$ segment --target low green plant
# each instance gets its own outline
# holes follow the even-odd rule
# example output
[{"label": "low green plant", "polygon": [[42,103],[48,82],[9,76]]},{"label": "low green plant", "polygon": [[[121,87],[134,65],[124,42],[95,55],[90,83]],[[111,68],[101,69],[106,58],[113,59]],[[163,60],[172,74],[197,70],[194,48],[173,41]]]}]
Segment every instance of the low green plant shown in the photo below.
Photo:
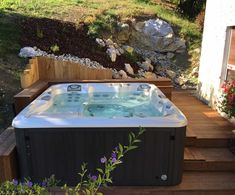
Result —
[{"label": "low green plant", "polygon": [[22,181],[22,183],[14,179],[15,180],[9,181],[7,181],[3,183],[0,187],[0,195],[45,195],[49,194],[46,188],[47,187],[36,183],[34,184],[29,180],[26,179],[23,183]]},{"label": "low green plant", "polygon": [[60,49],[58,45],[56,43],[54,46],[53,44],[50,48],[50,50],[54,53],[56,53],[60,51]]},{"label": "low green plant", "polygon": [[44,35],[43,36],[43,31],[40,29],[38,25],[37,26],[36,33],[38,38],[42,39]]},{"label": "low green plant", "polygon": [[96,173],[94,174],[88,173],[87,166],[86,162],[81,166],[80,181],[76,186],[75,188],[71,188],[66,185],[62,188],[66,191],[66,195],[80,195],[78,194],[87,195],[100,195],[102,194],[99,190],[101,186],[106,186],[111,183],[112,183],[112,177],[111,175],[113,171],[117,168],[117,166],[123,163],[122,159],[128,152],[137,148],[138,148],[138,143],[142,141],[138,138],[145,132],[145,128],[140,128],[138,132],[136,133],[131,132],[128,136],[128,141],[129,139],[128,145],[123,145],[119,143],[119,145],[114,149],[109,157],[104,156],[100,160],[100,161],[103,165],[103,167],[99,168],[96,169]]}]

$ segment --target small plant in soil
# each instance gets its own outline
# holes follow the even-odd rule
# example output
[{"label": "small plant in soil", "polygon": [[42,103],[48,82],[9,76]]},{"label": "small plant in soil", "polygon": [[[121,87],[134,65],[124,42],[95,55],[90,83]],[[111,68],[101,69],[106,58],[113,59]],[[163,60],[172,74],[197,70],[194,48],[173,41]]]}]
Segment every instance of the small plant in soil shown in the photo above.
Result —
[{"label": "small plant in soil", "polygon": [[37,26],[36,33],[38,38],[42,39],[43,37],[43,31],[39,28],[38,24]]},{"label": "small plant in soil", "polygon": [[53,44],[50,48],[50,50],[54,53],[56,53],[60,51],[60,49],[58,45],[56,43],[54,46]]},{"label": "small plant in soil", "polygon": [[135,52],[133,51],[134,52],[129,53],[131,52],[125,52],[125,56],[130,60],[131,60],[131,61],[136,63],[136,62],[144,60],[142,58],[142,57]]}]

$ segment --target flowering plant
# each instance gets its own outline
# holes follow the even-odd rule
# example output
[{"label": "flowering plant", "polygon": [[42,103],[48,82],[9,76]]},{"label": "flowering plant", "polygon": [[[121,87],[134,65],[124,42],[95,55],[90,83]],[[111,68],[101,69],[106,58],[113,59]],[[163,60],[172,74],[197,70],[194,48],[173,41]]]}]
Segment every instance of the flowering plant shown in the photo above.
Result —
[{"label": "flowering plant", "polygon": [[49,178],[45,179],[40,183],[34,183],[29,179],[25,179],[25,181],[23,182],[17,181],[19,180],[14,179],[11,181],[7,181],[3,183],[2,184],[0,187],[0,195],[48,195],[50,194],[47,190],[48,187],[52,187],[57,185],[59,181],[56,180],[54,175],[53,175]]},{"label": "flowering plant", "polygon": [[124,146],[123,145],[119,143],[120,144],[116,147],[115,147],[110,156],[110,157],[103,156],[100,160],[101,164],[104,164],[103,168],[97,168],[96,170],[96,174],[93,174],[87,173],[87,165],[88,164],[84,163],[81,168],[81,173],[79,173],[80,177],[81,177],[80,181],[75,188],[70,188],[66,185],[62,188],[66,191],[66,195],[102,195],[102,193],[98,191],[101,186],[107,186],[107,184],[112,183],[112,179],[111,175],[112,171],[114,171],[118,165],[122,163],[122,159],[126,153],[138,147],[138,143],[142,141],[138,138],[145,132],[145,129],[140,127],[139,131],[136,134],[132,132],[130,132],[128,136],[129,140],[129,141],[128,145]]},{"label": "flowering plant", "polygon": [[[112,183],[112,179],[111,175],[112,171],[114,171],[118,165],[122,163],[122,159],[126,153],[138,147],[138,143],[142,141],[138,138],[145,132],[145,129],[140,127],[139,131],[136,133],[130,132],[128,136],[129,141],[128,145],[123,145],[119,143],[117,147],[114,148],[110,156],[110,157],[103,156],[100,160],[101,164],[103,165],[102,168],[97,168],[95,174],[88,173],[87,164],[83,163],[81,167],[81,173],[79,173],[81,179],[79,183],[75,187],[71,188],[65,184],[62,188],[66,193],[66,195],[102,195],[102,193],[98,191],[101,186],[107,186],[107,184]],[[50,194],[47,189],[49,187],[53,187],[58,185],[59,181],[55,179],[54,174],[50,178],[44,179],[42,183],[32,183],[29,179],[25,179],[25,182],[19,182],[18,180],[6,181],[0,185],[0,195],[48,195]]]},{"label": "flowering plant", "polygon": [[230,118],[235,117],[235,81],[234,79],[228,82],[226,82],[222,85],[223,93],[221,99],[220,105],[219,108],[222,112],[226,113]]}]

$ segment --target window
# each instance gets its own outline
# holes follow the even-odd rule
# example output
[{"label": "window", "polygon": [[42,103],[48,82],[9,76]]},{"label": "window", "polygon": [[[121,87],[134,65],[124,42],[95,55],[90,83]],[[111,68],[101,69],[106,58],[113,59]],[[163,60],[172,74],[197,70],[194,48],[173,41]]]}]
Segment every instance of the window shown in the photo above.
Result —
[{"label": "window", "polygon": [[230,27],[229,32],[230,30],[229,35],[228,46],[228,50],[227,67],[227,73],[226,80],[228,80],[232,78],[235,78],[235,27]]}]

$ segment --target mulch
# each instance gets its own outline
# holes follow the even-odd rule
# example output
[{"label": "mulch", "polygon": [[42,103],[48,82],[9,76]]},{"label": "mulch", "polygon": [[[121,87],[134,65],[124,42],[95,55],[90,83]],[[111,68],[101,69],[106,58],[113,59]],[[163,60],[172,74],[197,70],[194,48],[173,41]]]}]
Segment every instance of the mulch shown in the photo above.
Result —
[{"label": "mulch", "polygon": [[53,52],[49,49],[54,45],[58,45],[60,50],[54,54],[58,55],[65,54],[69,54],[77,56],[81,58],[88,58],[101,64],[105,67],[110,68],[114,68],[118,70],[124,69],[124,63],[130,63],[136,73],[138,71],[138,67],[136,63],[124,55],[118,56],[116,62],[111,62],[110,57],[106,53],[106,48],[100,48],[93,38],[89,37],[87,34],[88,30],[87,26],[81,23],[79,25],[69,22],[45,18],[25,18],[20,22],[21,32],[20,43],[21,47],[29,46],[33,47],[35,46],[40,49],[49,53]]}]

